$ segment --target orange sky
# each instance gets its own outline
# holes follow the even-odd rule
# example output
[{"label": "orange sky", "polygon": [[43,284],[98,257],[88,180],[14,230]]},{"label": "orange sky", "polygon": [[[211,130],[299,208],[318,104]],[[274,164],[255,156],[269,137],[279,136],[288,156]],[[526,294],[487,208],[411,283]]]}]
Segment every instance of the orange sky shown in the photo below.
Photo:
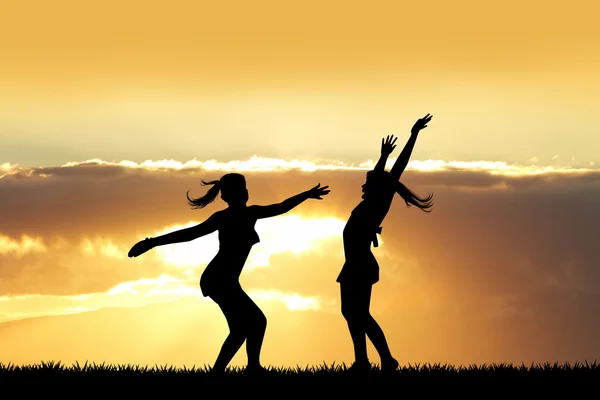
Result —
[{"label": "orange sky", "polygon": [[[200,84],[222,87],[229,81],[235,85],[262,81],[292,83],[289,78],[322,79],[355,83],[363,74],[376,76],[379,71],[398,76],[421,71],[423,78],[446,70],[458,78],[467,78],[473,74],[535,78],[534,70],[569,73],[575,70],[588,75],[598,64],[598,56],[589,52],[598,42],[598,28],[594,18],[598,5],[592,1],[574,0],[568,6],[532,1],[526,3],[510,0],[494,6],[471,0],[449,2],[401,3],[390,1],[375,1],[368,4],[341,1],[289,3],[262,0],[251,3],[226,1],[216,3],[175,1],[166,6],[139,1],[120,2],[108,1],[95,5],[73,1],[59,0],[50,4],[37,1],[8,1],[4,7],[2,29],[2,47],[9,60],[2,68],[9,78],[21,77],[27,80],[16,83],[20,89],[27,84],[66,84],[73,82],[94,86],[109,84],[128,85],[156,79],[188,85]],[[578,56],[579,65],[568,61]]]},{"label": "orange sky", "polygon": [[[343,262],[340,235],[349,212],[359,199],[365,172],[378,156],[381,137],[396,133],[400,151],[415,120],[429,112],[435,116],[418,141],[404,182],[421,193],[435,191],[435,211],[429,215],[407,207],[397,198],[386,220],[377,254],[383,277],[374,290],[373,313],[379,319],[400,362],[520,362],[594,359],[600,348],[598,255],[596,249],[598,202],[600,70],[598,2],[575,0],[566,5],[537,1],[491,4],[473,1],[383,2],[171,2],[166,6],[139,1],[90,3],[60,0],[51,2],[6,0],[0,18],[0,362],[37,362],[41,359],[212,365],[227,328],[216,306],[199,295],[198,278],[218,246],[214,235],[192,243],[156,249],[139,259],[128,259],[125,252],[140,238],[196,223],[223,206],[221,201],[200,212],[188,209],[184,192],[201,193],[200,180],[238,169],[247,175],[252,203],[274,203],[320,182],[333,188],[327,199],[256,226],[262,240],[254,249],[242,282],[270,318],[263,361],[278,365],[352,361],[351,344],[339,307],[336,277]],[[243,365],[243,352],[234,362]]]}]

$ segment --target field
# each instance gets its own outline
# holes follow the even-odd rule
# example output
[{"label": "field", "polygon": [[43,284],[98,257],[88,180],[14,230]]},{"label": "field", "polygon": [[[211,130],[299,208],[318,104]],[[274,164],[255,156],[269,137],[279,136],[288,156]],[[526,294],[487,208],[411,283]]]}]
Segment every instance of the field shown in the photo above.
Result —
[{"label": "field", "polygon": [[315,384],[336,385],[354,383],[407,385],[414,384],[560,384],[576,385],[600,383],[600,365],[595,361],[571,364],[548,363],[528,366],[522,365],[500,364],[461,366],[431,364],[401,366],[397,371],[384,373],[375,364],[371,371],[361,375],[348,371],[345,365],[326,365],[289,368],[269,368],[269,373],[262,376],[251,376],[246,374],[244,369],[236,368],[229,369],[223,376],[212,376],[208,367],[187,367],[119,365],[89,364],[67,366],[57,362],[44,362],[34,365],[24,365],[0,364],[0,387],[9,384],[124,384],[173,384],[180,388],[188,386],[197,388],[209,385],[258,383],[271,385],[290,384]]}]

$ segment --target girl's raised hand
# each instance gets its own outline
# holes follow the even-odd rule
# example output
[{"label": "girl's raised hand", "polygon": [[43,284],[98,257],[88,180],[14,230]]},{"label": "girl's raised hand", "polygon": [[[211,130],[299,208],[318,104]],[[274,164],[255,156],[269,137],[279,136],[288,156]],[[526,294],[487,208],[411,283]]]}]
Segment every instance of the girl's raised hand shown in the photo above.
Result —
[{"label": "girl's raised hand", "polygon": [[320,182],[319,184],[308,191],[307,190],[308,198],[322,200],[322,196],[324,196],[331,192],[328,190],[328,186],[326,186],[320,187]]},{"label": "girl's raised hand", "polygon": [[383,138],[382,139],[381,150],[381,154],[386,156],[392,153],[396,146],[395,143],[397,139],[397,138],[392,135],[388,135],[385,139],[385,142]]},{"label": "girl's raised hand", "polygon": [[426,116],[417,120],[411,130],[411,133],[415,134],[421,132],[419,131],[427,127],[427,124],[431,121],[432,117],[429,113]]}]

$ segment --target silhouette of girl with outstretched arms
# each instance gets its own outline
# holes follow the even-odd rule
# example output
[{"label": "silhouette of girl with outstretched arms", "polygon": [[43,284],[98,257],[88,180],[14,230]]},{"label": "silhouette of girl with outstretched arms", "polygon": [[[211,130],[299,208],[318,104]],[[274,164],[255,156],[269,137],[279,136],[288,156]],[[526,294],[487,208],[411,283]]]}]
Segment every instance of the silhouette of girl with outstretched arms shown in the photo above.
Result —
[{"label": "silhouette of girl with outstretched arms", "polygon": [[409,207],[413,205],[424,211],[429,212],[432,205],[432,194],[425,198],[420,198],[399,181],[401,175],[407,165],[419,132],[430,122],[432,117],[428,114],[416,122],[411,131],[411,135],[403,150],[395,162],[390,172],[385,171],[385,165],[388,157],[395,148],[396,137],[388,136],[384,142],[382,138],[381,156],[373,170],[367,173],[366,182],[362,187],[362,200],[353,210],[343,230],[343,238],[345,262],[336,281],[340,283],[341,311],[347,322],[354,348],[355,360],[350,369],[356,371],[367,370],[371,368],[367,353],[366,336],[370,339],[380,356],[382,370],[396,370],[398,363],[391,353],[384,334],[381,328],[369,312],[372,287],[379,279],[379,266],[371,250],[371,242],[377,247],[377,233],[381,233],[381,224],[390,208],[394,194],[398,193]]},{"label": "silhouette of girl with outstretched arms", "polygon": [[230,332],[224,343],[211,372],[224,372],[227,366],[245,341],[248,360],[246,372],[261,372],[265,371],[260,362],[260,354],[267,323],[265,315],[240,286],[239,277],[253,245],[259,242],[259,237],[254,227],[257,219],[273,217],[288,212],[308,199],[320,199],[329,193],[328,186],[317,186],[289,198],[280,203],[265,206],[257,205],[246,206],[249,197],[244,175],[234,173],[229,173],[216,180],[209,182],[202,181],[202,185],[213,185],[204,196],[196,199],[187,198],[192,208],[203,208],[213,201],[220,191],[222,199],[228,204],[227,208],[216,212],[203,222],[195,226],[152,238],[147,238],[134,245],[129,252],[129,257],[136,257],[157,246],[190,241],[217,231],[219,236],[219,251],[207,266],[200,279],[200,287],[204,296],[210,297],[221,309],[227,321]]}]

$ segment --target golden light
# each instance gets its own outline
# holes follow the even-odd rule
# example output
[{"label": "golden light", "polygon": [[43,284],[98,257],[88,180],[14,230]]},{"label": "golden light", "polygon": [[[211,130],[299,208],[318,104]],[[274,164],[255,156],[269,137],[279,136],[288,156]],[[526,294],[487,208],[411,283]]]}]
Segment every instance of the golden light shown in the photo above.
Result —
[{"label": "golden light", "polygon": [[[328,170],[362,170],[366,171],[372,169],[376,163],[373,159],[356,164],[346,163],[332,160],[310,161],[296,159],[290,160],[262,157],[254,155],[247,160],[237,160],[225,162],[213,160],[199,161],[195,159],[184,162],[172,160],[147,160],[141,163],[126,160],[118,162],[108,162],[98,159],[92,159],[81,162],[68,162],[61,167],[73,167],[88,164],[122,166],[130,168],[155,170],[160,169],[199,169],[224,172],[283,171],[295,170],[309,172]],[[464,161],[433,159],[426,160],[413,160],[408,163],[407,169],[425,172],[436,171],[486,171],[493,174],[516,176],[527,175],[535,175],[547,173],[581,173],[593,171],[590,169],[566,165],[510,164],[503,161]],[[29,170],[15,166],[5,165],[5,170],[15,172]],[[389,158],[386,164],[387,170],[391,169],[397,158]]]},{"label": "golden light", "polygon": [[84,238],[81,243],[80,247],[83,254],[90,256],[94,256],[100,254],[107,257],[111,258],[124,259],[127,253],[127,249],[122,247],[117,246],[111,238],[105,238],[99,237],[92,240],[88,238]]},{"label": "golden light", "polygon": [[5,255],[3,254],[14,253],[18,257],[31,252],[46,252],[46,247],[41,238],[33,238],[27,235],[22,235],[20,242],[7,236],[0,234],[0,254]]},{"label": "golden light", "polygon": [[[253,247],[245,268],[249,270],[259,267],[270,266],[269,259],[276,254],[290,252],[297,254],[319,251],[322,245],[329,240],[340,240],[345,221],[334,218],[314,218],[310,219],[297,215],[284,215],[257,221],[255,228],[259,235],[261,241]],[[157,257],[165,263],[184,269],[206,266],[216,254],[219,246],[217,232],[211,234],[193,241],[162,246],[155,249]],[[196,222],[191,222],[185,225],[169,227],[159,232],[155,236],[196,225]],[[191,274],[191,270],[185,271]]]},{"label": "golden light", "polygon": [[[191,268],[193,269],[199,266],[205,266],[217,253],[219,246],[217,233],[216,232],[209,235],[196,239],[192,241],[161,246],[154,249],[157,258],[163,261],[164,263],[184,269]],[[197,225],[200,222],[190,222],[184,225],[176,225],[170,226],[151,235],[155,237]]]},{"label": "golden light", "polygon": [[[154,303],[167,302],[187,298],[192,298],[207,302],[211,301],[202,295],[198,285],[198,278],[180,279],[164,274],[156,278],[144,278],[120,283],[109,290],[101,293],[90,293],[83,295],[44,295],[0,296],[0,303],[3,303],[0,313],[0,322],[46,315],[61,315],[92,311],[108,307],[140,307]],[[253,299],[282,303],[291,311],[314,310],[320,310],[323,306],[321,299],[317,297],[304,297],[296,293],[285,293],[274,290],[252,290],[248,292]]]},{"label": "golden light", "polygon": [[[64,163],[60,168],[75,168],[83,165],[110,166],[158,171],[173,170],[197,170],[229,172],[256,172],[261,171],[280,172],[293,170],[306,172],[339,170],[348,171],[368,171],[374,167],[375,161],[369,160],[355,164],[329,160],[309,161],[296,159],[290,160],[253,156],[246,160],[237,160],[225,162],[214,160],[199,161],[195,159],[184,162],[173,160],[149,160],[139,163],[127,160],[116,162],[108,162],[97,158],[79,162],[77,161]],[[559,165],[555,160],[552,165],[524,164],[511,164],[501,161],[452,161],[428,159],[429,160],[411,160],[406,169],[423,172],[454,171],[470,171],[487,172],[492,175],[519,176],[551,174],[579,174],[595,171],[593,161],[588,164],[593,168],[574,167],[568,164]],[[0,166],[0,179],[9,178],[14,175],[20,178],[47,178],[53,176],[42,168],[22,167],[5,163]],[[396,159],[391,157],[386,164],[387,170],[391,169]],[[534,158],[530,161],[536,162]]]},{"label": "golden light", "polygon": [[293,311],[316,310],[322,310],[322,305],[319,297],[308,297],[302,296],[296,293],[284,293],[279,291],[273,290],[266,291],[262,290],[252,290],[248,292],[252,299],[273,301],[277,301],[285,305],[289,310]]}]

